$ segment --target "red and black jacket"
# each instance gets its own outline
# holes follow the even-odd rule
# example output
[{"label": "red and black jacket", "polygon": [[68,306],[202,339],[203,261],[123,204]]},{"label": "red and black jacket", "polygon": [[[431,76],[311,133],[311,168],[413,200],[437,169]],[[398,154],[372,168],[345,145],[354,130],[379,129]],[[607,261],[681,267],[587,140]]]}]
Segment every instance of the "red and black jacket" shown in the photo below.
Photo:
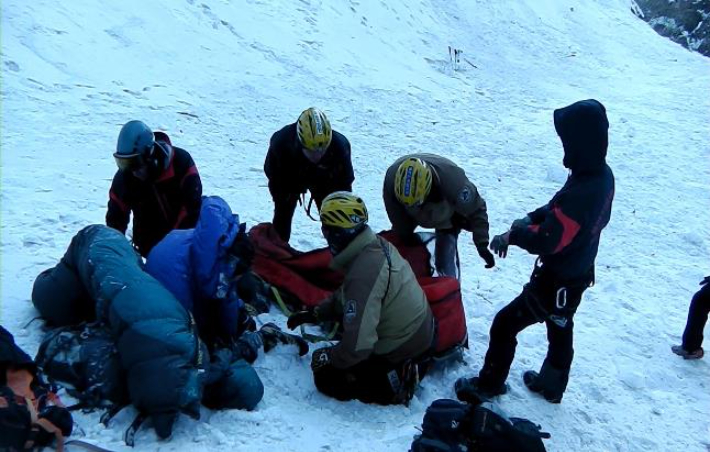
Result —
[{"label": "red and black jacket", "polygon": [[610,220],[614,191],[614,177],[612,171],[605,161],[608,143],[608,122],[603,105],[595,100],[581,101],[554,112],[555,127],[562,141],[565,153],[564,165],[572,171],[565,184],[546,205],[528,214],[532,224],[526,227],[512,229],[510,236],[510,243],[540,256],[541,265],[544,272],[560,282],[587,284],[592,276],[601,232]]},{"label": "red and black jacket", "polygon": [[[142,256],[146,257],[152,248],[173,229],[187,229],[195,227],[200,211],[202,191],[201,179],[193,160],[188,152],[180,148],[172,146],[166,136],[160,144],[170,151],[165,169],[155,178],[143,181],[137,178],[129,171],[116,171],[110,191],[106,221],[107,225],[125,234],[130,218],[131,211],[133,214],[133,242]],[[156,135],[159,141],[161,136]]]}]

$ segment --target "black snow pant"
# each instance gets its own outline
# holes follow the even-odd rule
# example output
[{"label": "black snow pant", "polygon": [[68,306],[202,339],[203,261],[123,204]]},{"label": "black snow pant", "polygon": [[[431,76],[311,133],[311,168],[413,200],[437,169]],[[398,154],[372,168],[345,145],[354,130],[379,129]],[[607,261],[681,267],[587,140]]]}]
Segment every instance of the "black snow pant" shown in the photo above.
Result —
[{"label": "black snow pant", "polygon": [[[272,222],[276,231],[285,242],[289,242],[291,233],[292,223],[294,213],[302,193],[310,189],[311,199],[306,207],[310,216],[317,219],[323,199],[332,192],[337,191],[351,191],[351,185],[346,185],[341,187],[314,185],[306,187],[302,191],[286,192],[282,193],[278,191],[270,184],[269,187],[274,204],[274,214]],[[311,202],[314,202],[316,206],[316,211],[311,213]]]},{"label": "black snow pant", "polygon": [[435,235],[435,265],[438,276],[448,276],[460,279],[458,268],[458,260],[457,241],[460,229],[454,228],[448,229],[436,230]]},{"label": "black snow pant", "polygon": [[710,311],[710,283],[706,283],[693,297],[690,305],[687,322],[683,336],[683,348],[687,351],[694,351],[701,348],[703,340],[703,330],[707,322]]},{"label": "black snow pant", "polygon": [[346,401],[355,399],[367,403],[386,405],[403,402],[397,399],[405,372],[405,366],[411,365],[411,361],[399,364],[393,364],[380,357],[371,357],[347,369],[338,369],[329,364],[314,372],[314,381],[318,390],[324,394],[342,401]]},{"label": "black snow pant", "polygon": [[[505,383],[513,360],[517,344],[517,334],[534,323],[545,322],[547,328],[548,350],[540,375],[551,386],[549,390],[562,394],[566,388],[574,353],[573,344],[574,315],[579,304],[583,293],[589,285],[589,280],[582,284],[573,284],[563,285],[556,283],[551,275],[545,275],[537,268],[529,283],[525,285],[521,294],[505,307],[496,315],[490,330],[490,341],[484,364],[479,374],[479,386],[485,390],[496,390]],[[555,375],[553,378],[544,374]]]}]

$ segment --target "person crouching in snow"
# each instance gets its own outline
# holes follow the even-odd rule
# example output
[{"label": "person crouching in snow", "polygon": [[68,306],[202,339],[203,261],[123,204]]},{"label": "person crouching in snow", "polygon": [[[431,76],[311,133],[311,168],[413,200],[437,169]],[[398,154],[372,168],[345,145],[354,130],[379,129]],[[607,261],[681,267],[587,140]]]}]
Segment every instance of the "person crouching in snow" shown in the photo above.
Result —
[{"label": "person crouching in snow", "polygon": [[288,319],[288,327],[292,329],[304,323],[315,323],[321,321],[337,321],[343,324],[342,340],[336,345],[315,350],[311,365],[317,390],[342,401],[356,399],[368,403],[389,404],[408,403],[418,383],[420,370],[416,360],[426,355],[432,346],[434,333],[434,320],[426,298],[409,265],[389,242],[375,235],[367,224],[368,218],[367,208],[362,199],[349,192],[334,192],[324,199],[320,212],[323,234],[334,257],[331,266],[344,273],[344,282],[331,296],[319,304],[314,310],[297,312]]},{"label": "person crouching in snow", "polygon": [[519,296],[497,313],[490,330],[490,341],[483,368],[477,377],[459,379],[455,386],[458,398],[465,400],[493,397],[507,392],[505,384],[515,352],[517,334],[534,323],[545,322],[549,342],[548,351],[540,372],[528,371],[523,375],[524,384],[533,392],[541,393],[549,402],[559,403],[566,389],[573,357],[573,318],[584,292],[594,281],[594,270],[601,232],[610,220],[614,190],[614,175],[605,160],[608,146],[608,122],[604,106],[596,100],[584,100],[554,111],[554,125],[564,147],[564,164],[571,172],[565,184],[546,205],[528,214],[525,218],[514,221],[509,231],[495,237],[491,243],[491,249],[502,258],[506,257],[509,244],[516,245],[539,257],[530,279]]},{"label": "person crouching in snow", "polygon": [[208,407],[223,408],[220,400],[232,400],[238,402],[236,408],[252,409],[261,398],[263,391],[262,383],[250,364],[256,360],[259,350],[269,351],[279,343],[297,345],[301,357],[308,352],[308,344],[301,337],[284,333],[273,323],[264,324],[259,331],[255,331],[255,321],[248,315],[243,299],[248,292],[245,282],[253,277],[250,270],[253,251],[244,226],[223,199],[215,196],[203,198],[198,223],[194,229],[173,230],[153,248],[146,261],[146,271],[164,285],[194,317],[200,338],[206,343],[212,357],[212,367],[230,368],[231,378],[238,383],[240,394],[226,395],[222,392],[238,389],[232,385],[206,386],[203,402]]},{"label": "person crouching in snow", "polygon": [[701,282],[702,288],[693,296],[689,310],[688,317],[682,340],[682,344],[670,347],[674,353],[686,359],[701,359],[704,355],[704,351],[702,347],[703,337],[703,330],[707,322],[710,311],[710,275]]},{"label": "person crouching in snow", "polygon": [[451,161],[438,155],[421,153],[409,155],[400,158],[391,165],[386,173],[383,188],[383,197],[386,210],[394,231],[404,240],[412,240],[416,226],[434,228],[436,236],[435,247],[435,267],[439,275],[460,278],[458,270],[458,236],[462,230],[470,231],[479,256],[484,260],[486,269],[496,266],[494,256],[488,249],[489,239],[489,226],[486,203],[474,184],[467,177],[464,170]]}]

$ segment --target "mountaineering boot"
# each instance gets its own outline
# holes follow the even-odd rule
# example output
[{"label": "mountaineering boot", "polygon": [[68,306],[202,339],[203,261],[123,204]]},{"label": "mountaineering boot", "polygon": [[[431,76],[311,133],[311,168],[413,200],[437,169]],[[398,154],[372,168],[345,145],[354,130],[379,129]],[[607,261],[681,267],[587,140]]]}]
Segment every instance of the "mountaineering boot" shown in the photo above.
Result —
[{"label": "mountaineering boot", "polygon": [[[402,365],[399,377],[401,382],[396,389],[393,387],[395,393],[392,401],[396,404],[403,404],[407,406],[413,397],[415,392],[418,387],[421,380],[419,365],[412,360],[409,360]],[[397,372],[393,370],[392,372]]]},{"label": "mountaineering boot", "polygon": [[568,382],[569,371],[554,368],[545,361],[539,373],[534,371],[526,371],[523,375],[523,382],[530,391],[541,394],[549,403],[561,403],[562,398]]},{"label": "mountaineering boot", "polygon": [[473,377],[471,378],[459,378],[455,383],[454,388],[458,399],[475,405],[488,401],[494,397],[507,393],[507,385],[503,384],[497,387],[490,387],[481,383],[480,377]]},{"label": "mountaineering boot", "polygon": [[671,347],[672,352],[682,357],[687,360],[691,360],[700,359],[704,357],[704,351],[702,347],[701,347],[696,350],[692,351],[688,351],[684,349],[682,345],[676,345]]},{"label": "mountaineering boot", "polygon": [[263,325],[258,332],[263,340],[264,351],[267,352],[280,343],[283,344],[292,344],[298,347],[300,356],[304,356],[308,353],[309,349],[308,343],[300,336],[282,332],[279,327],[273,323],[268,323]]}]

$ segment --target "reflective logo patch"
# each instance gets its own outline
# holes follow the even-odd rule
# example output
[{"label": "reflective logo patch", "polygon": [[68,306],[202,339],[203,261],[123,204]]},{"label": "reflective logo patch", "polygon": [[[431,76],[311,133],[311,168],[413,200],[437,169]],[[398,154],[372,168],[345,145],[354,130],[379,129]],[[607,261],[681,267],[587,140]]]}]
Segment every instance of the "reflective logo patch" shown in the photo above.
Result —
[{"label": "reflective logo patch", "polygon": [[472,197],[470,189],[468,187],[464,187],[459,193],[458,197],[461,202],[466,203],[472,200]]},{"label": "reflective logo patch", "polygon": [[410,195],[412,179],[413,172],[413,168],[409,167],[406,172],[404,189],[403,191],[405,196],[406,196]]},{"label": "reflective logo patch", "polygon": [[346,304],[344,314],[344,323],[352,323],[355,319],[357,315],[357,302],[354,300],[349,300]]},{"label": "reflective logo patch", "polygon": [[323,128],[323,123],[321,119],[320,115],[316,114],[314,116],[315,126],[315,130],[316,134],[321,135],[324,133]]}]

